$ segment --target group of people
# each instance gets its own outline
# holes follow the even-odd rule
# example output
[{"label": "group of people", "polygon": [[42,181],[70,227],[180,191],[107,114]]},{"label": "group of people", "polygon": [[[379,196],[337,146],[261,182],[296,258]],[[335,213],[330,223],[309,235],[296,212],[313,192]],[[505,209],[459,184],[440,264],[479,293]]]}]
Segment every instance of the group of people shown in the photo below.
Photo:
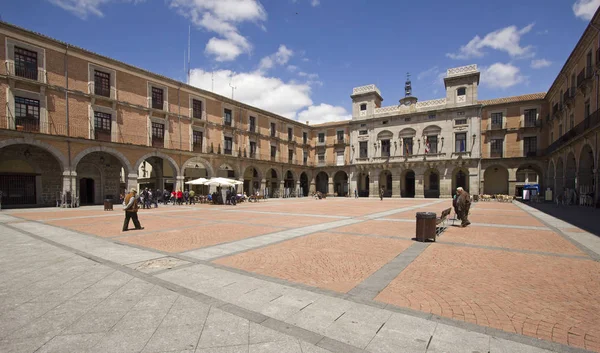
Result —
[{"label": "group of people", "polygon": [[[195,194],[194,190],[176,190],[170,191],[166,189],[162,191],[158,189],[154,191],[146,187],[139,195],[138,206],[143,209],[150,209],[153,205],[156,209],[159,203],[166,205],[170,203],[174,205],[182,205],[184,204],[189,205],[196,204]],[[126,199],[126,195],[122,194],[120,196],[121,203]]]}]

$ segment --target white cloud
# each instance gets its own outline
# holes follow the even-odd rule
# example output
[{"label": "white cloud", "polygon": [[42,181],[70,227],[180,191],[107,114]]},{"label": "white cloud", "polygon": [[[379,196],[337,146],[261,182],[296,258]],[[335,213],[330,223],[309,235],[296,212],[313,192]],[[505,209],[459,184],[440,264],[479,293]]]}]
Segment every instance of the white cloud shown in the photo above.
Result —
[{"label": "white cloud", "polygon": [[275,64],[282,65],[286,65],[290,59],[295,53],[284,45],[280,45],[277,52],[266,57],[262,58],[259,64],[259,70],[264,71],[272,68]]},{"label": "white cloud", "polygon": [[298,69],[298,67],[294,65],[288,65],[287,68],[288,71],[293,72],[297,71]]},{"label": "white cloud", "polygon": [[234,60],[243,53],[248,53],[252,50],[252,46],[248,39],[240,34],[237,26],[242,23],[247,22],[252,22],[262,26],[261,22],[267,20],[267,14],[258,0],[169,0],[169,5],[179,13],[189,19],[196,25],[208,31],[218,34],[221,38],[214,37],[209,40],[204,52],[214,57],[216,61],[230,61]]},{"label": "white cloud", "polygon": [[72,13],[78,17],[82,19],[86,19],[90,15],[94,15],[99,17],[103,17],[104,15],[100,8],[102,6],[112,2],[119,2],[136,3],[143,2],[143,0],[47,0],[51,3],[62,8],[63,9]]},{"label": "white cloud", "polygon": [[[235,72],[228,70],[214,71],[214,92],[231,98],[231,90],[230,83],[235,86],[234,98],[239,101],[286,117],[304,122],[308,120],[314,123],[345,119],[350,117],[343,107],[337,107],[325,104],[314,106],[311,97],[312,92],[310,80],[306,82],[299,82],[293,81],[285,82],[279,78],[266,76],[263,72],[258,71],[252,72]],[[190,75],[190,84],[210,91],[212,87],[213,72],[196,69],[192,69]]]},{"label": "white cloud", "polygon": [[319,5],[320,4],[320,0],[311,0],[311,6],[315,7]]},{"label": "white cloud", "polygon": [[323,103],[316,106],[311,106],[306,109],[298,114],[298,121],[304,122],[308,121],[312,124],[316,124],[320,123],[344,120],[349,120],[352,116],[342,107],[338,106],[334,106],[327,104]]},{"label": "white cloud", "polygon": [[534,69],[538,69],[550,66],[552,63],[549,61],[545,59],[535,59],[537,60],[532,60],[531,65],[532,68]]},{"label": "white cloud", "polygon": [[575,16],[579,18],[587,21],[591,20],[596,11],[600,5],[600,0],[577,0],[572,7]]},{"label": "white cloud", "polygon": [[495,63],[488,67],[483,67],[481,70],[481,82],[482,84],[492,88],[496,88],[505,89],[526,81],[526,77],[521,74],[519,68],[511,64]]},{"label": "white cloud", "polygon": [[512,57],[530,57],[534,55],[532,46],[523,47],[520,45],[521,37],[533,28],[534,24],[530,24],[522,29],[518,29],[515,25],[503,28],[487,34],[482,38],[477,35],[465,45],[461,46],[458,53],[447,53],[446,56],[453,59],[465,59],[483,57],[484,53],[483,49],[488,48],[507,52]]}]

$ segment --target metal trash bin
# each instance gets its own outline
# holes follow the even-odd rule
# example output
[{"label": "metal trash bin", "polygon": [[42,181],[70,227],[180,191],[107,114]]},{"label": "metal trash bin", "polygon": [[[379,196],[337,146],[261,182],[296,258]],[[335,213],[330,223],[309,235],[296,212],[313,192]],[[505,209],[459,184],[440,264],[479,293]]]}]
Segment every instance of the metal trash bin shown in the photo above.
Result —
[{"label": "metal trash bin", "polygon": [[111,199],[105,199],[104,202],[104,210],[106,211],[111,210],[109,211],[113,211],[113,204]]},{"label": "metal trash bin", "polygon": [[429,240],[436,241],[436,214],[432,212],[416,212],[416,240],[422,242]]}]

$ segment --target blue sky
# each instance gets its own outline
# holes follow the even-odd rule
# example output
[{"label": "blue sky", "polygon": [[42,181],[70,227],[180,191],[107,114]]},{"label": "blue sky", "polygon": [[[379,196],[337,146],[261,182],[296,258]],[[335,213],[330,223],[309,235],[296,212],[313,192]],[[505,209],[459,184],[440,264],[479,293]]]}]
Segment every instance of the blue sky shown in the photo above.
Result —
[{"label": "blue sky", "polygon": [[411,72],[415,96],[422,100],[444,97],[443,75],[448,67],[477,64],[482,72],[479,99],[546,91],[554,79],[599,5],[600,0],[516,0],[494,1],[466,0],[454,2],[432,0],[416,2],[390,0],[27,0],[5,2],[0,10],[1,19],[154,72],[185,81],[184,52],[187,48],[188,29],[191,24],[191,84],[229,96],[234,85],[234,99],[302,121],[321,122],[349,118],[351,103],[349,96],[353,87],[374,83],[379,87],[384,98],[383,105],[395,105],[402,96],[406,73]]}]

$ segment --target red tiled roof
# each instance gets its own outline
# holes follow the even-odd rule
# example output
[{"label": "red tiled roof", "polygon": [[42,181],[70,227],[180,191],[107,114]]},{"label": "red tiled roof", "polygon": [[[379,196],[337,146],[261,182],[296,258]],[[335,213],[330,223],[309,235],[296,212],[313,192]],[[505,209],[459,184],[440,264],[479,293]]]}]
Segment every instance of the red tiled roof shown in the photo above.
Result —
[{"label": "red tiled roof", "polygon": [[526,94],[524,95],[508,97],[499,98],[487,100],[481,100],[477,103],[484,105],[494,105],[512,103],[544,99],[546,95],[545,91],[540,93]]}]

